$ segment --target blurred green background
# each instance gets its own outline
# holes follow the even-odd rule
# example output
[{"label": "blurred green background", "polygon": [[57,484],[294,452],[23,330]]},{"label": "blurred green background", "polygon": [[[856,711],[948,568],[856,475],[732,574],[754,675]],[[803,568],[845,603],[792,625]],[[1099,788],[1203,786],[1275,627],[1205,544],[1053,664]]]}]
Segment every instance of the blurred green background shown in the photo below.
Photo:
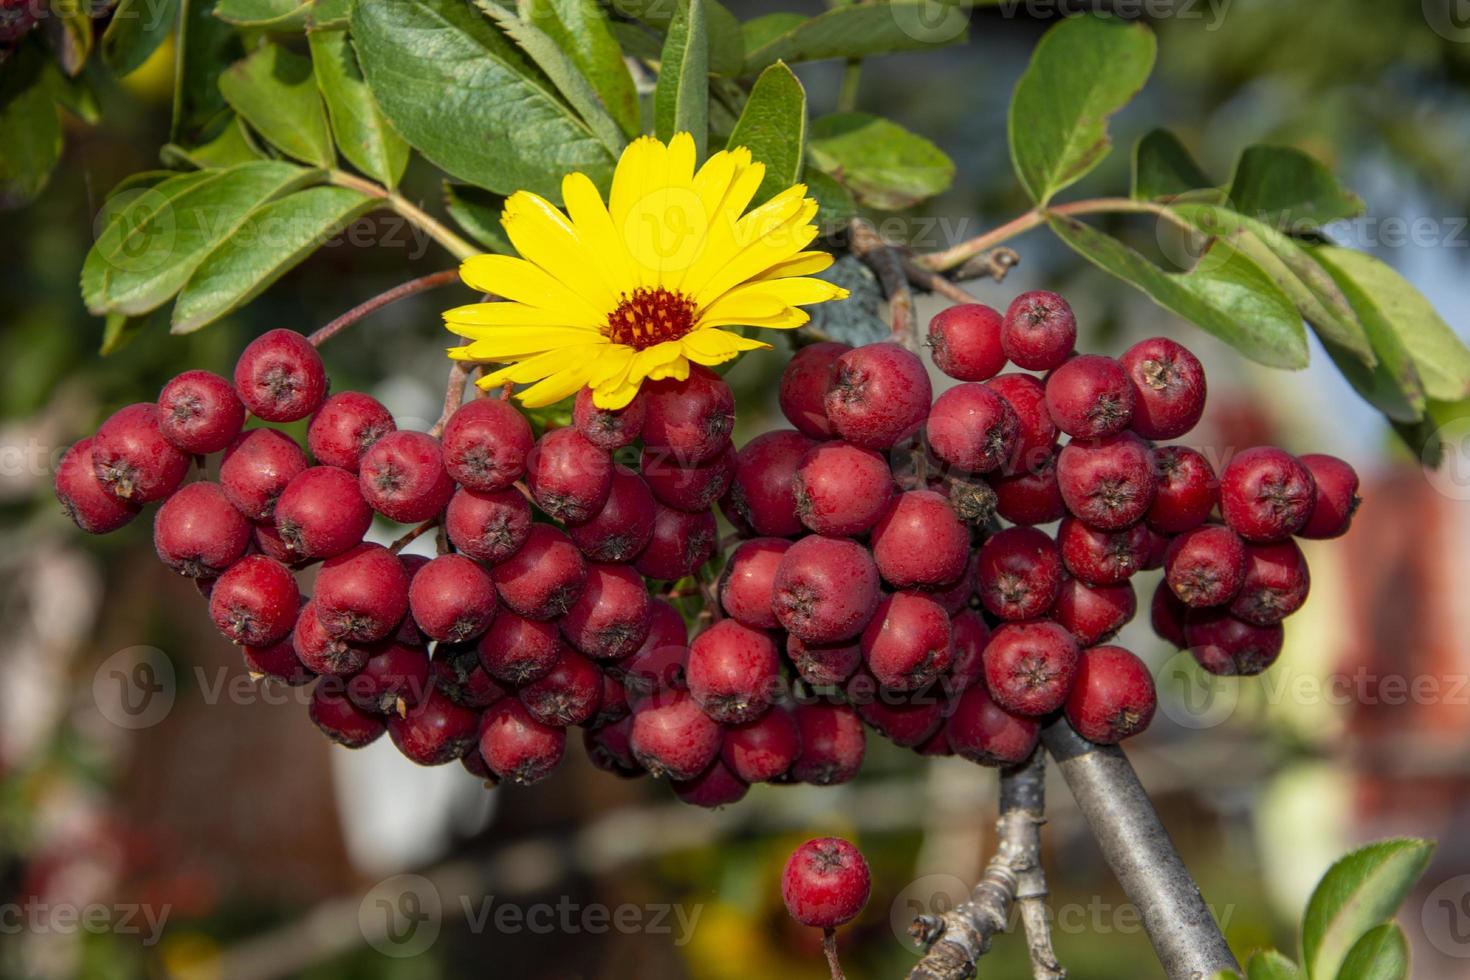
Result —
[{"label": "blurred green background", "polygon": [[[916,909],[932,909],[975,881],[993,847],[995,774],[956,759],[923,760],[872,738],[862,777],[839,788],[757,786],[738,806],[711,814],[679,806],[659,784],[622,782],[592,769],[573,744],[561,772],[534,788],[485,791],[458,766],[416,771],[385,739],[357,755],[328,746],[307,720],[299,694],[255,685],[211,626],[192,586],[154,562],[145,520],[107,538],[85,539],[66,523],[49,492],[58,454],[124,403],[154,398],[163,381],[187,366],[226,372],[248,338],[276,326],[308,331],[393,284],[453,265],[447,254],[389,216],[370,215],[235,316],[186,338],[153,323],[120,352],[101,358],[102,323],[84,312],[76,281],[105,192],[124,176],[153,167],[168,130],[168,50],[128,77],[104,86],[98,126],[68,118],[65,158],[38,201],[0,215],[10,259],[0,290],[0,590],[0,975],[19,977],[823,977],[817,937],[785,917],[776,880],[792,845],[831,832],[854,838],[874,865],[874,895],[861,919],[842,931],[843,961],[852,977],[899,977],[914,960],[903,929]],[[1211,405],[1199,439],[1232,446],[1264,441],[1344,455],[1364,474],[1367,503],[1348,538],[1311,547],[1314,599],[1288,626],[1287,653],[1266,677],[1212,686],[1136,621],[1122,638],[1155,666],[1164,707],[1129,751],[1238,955],[1268,944],[1294,949],[1296,917],[1321,870],[1355,841],[1404,832],[1441,838],[1433,867],[1403,915],[1422,977],[1470,976],[1470,941],[1436,902],[1470,893],[1470,843],[1456,832],[1470,816],[1470,629],[1463,597],[1470,582],[1470,462],[1461,449],[1429,480],[1314,348],[1314,367],[1294,376],[1260,369],[1088,269],[1042,234],[1015,242],[1023,262],[1003,284],[971,283],[978,299],[1001,307],[1024,288],[1058,287],[1078,310],[1087,349],[1116,352],[1139,337],[1168,332],[1198,350],[1211,372]],[[1184,0],[1085,6],[1147,12],[1160,37],[1160,70],[1113,127],[1120,147],[1157,125],[1174,129],[1221,180],[1240,146],[1261,140],[1291,143],[1330,163],[1368,202],[1368,214],[1332,234],[1395,265],[1467,336],[1470,262],[1470,29],[1452,0],[1386,4],[1363,0]],[[1007,160],[1004,114],[1010,90],[1049,19],[1080,4],[1037,2],[973,12],[970,42],[934,53],[873,58],[863,70],[859,103],[933,139],[958,162],[955,188],[914,215],[879,227],[924,249],[945,247],[1025,209]],[[1080,979],[1155,975],[1147,942],[1060,782],[1053,784],[1045,843],[1060,957]],[[438,413],[445,367],[438,310],[466,294],[456,287],[399,303],[356,326],[323,349],[336,389],[361,388],[384,400],[403,425],[425,427]],[[741,390],[740,440],[779,423],[771,395],[781,353],[749,355],[730,376]],[[143,664],[154,670],[167,705],[139,716],[117,711],[116,681]],[[843,68],[823,63],[800,69],[815,111],[834,106]],[[1025,943],[1003,936],[983,964],[986,976],[1026,976]],[[405,945],[374,932],[386,906],[403,911],[424,930]],[[1081,188],[1107,194],[1127,185],[1126,154],[1118,153]],[[404,192],[438,210],[437,176],[414,168]],[[627,907],[624,929],[583,913]],[[734,2],[742,19],[779,8]],[[1153,229],[1120,227],[1148,244]],[[1388,678],[1413,683],[1395,697]]]}]

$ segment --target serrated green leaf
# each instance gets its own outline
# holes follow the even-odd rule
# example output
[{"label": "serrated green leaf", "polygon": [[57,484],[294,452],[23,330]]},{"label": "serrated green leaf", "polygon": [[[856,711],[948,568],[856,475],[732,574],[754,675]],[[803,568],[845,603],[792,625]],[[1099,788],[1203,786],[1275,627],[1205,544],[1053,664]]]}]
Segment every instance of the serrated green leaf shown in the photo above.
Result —
[{"label": "serrated green leaf", "polygon": [[1439,401],[1457,401],[1470,394],[1470,350],[1437,313],[1427,299],[1394,269],[1369,254],[1340,248],[1322,247],[1311,251],[1337,277],[1340,284],[1345,279],[1356,285],[1361,298],[1369,302],[1409,354],[1428,396]]},{"label": "serrated green leaf", "polygon": [[504,197],[474,186],[444,182],[445,206],[450,215],[461,228],[477,241],[490,250],[504,254],[515,254],[515,250],[511,244],[500,222],[505,201]]},{"label": "serrated green leaf", "polygon": [[193,148],[180,147],[174,144],[166,144],[160,151],[160,158],[167,165],[180,168],[192,167],[201,169],[220,168],[254,160],[265,159],[265,155],[253,141],[242,120],[236,117],[229,121],[219,135],[209,142]]},{"label": "serrated green leaf", "polygon": [[331,167],[335,162],[332,139],[325,111],[313,77],[311,61],[274,44],[267,44],[233,66],[219,77],[220,90],[231,107],[265,139],[291,157],[316,166]]},{"label": "serrated green leaf", "polygon": [[808,19],[806,15],[792,12],[775,12],[753,18],[742,23],[741,28],[746,51],[755,51],[779,37],[792,31]]},{"label": "serrated green leaf", "polygon": [[120,0],[101,39],[101,55],[104,62],[118,76],[126,75],[141,66],[174,30],[179,13],[179,0]]},{"label": "serrated green leaf", "polygon": [[226,104],[218,84],[219,77],[226,68],[243,54],[240,39],[233,27],[213,15],[216,0],[180,0],[179,26],[176,49],[174,99],[169,141],[183,145],[195,144],[226,109]]},{"label": "serrated green leaf", "polygon": [[216,247],[231,237],[256,208],[320,178],[321,172],[277,161],[258,161],[218,170],[208,170],[180,175],[126,197],[119,195],[110,202],[110,218],[87,256],[82,271],[83,299],[94,314],[118,312],[136,315],[155,309],[175,294]]},{"label": "serrated green leaf", "polygon": [[630,138],[638,134],[641,121],[637,92],[619,43],[613,35],[606,13],[596,0],[526,0],[522,5],[522,15],[555,40],[556,44],[570,56],[595,91],[601,104],[617,123],[624,135]]},{"label": "serrated green leaf", "polygon": [[1356,850],[1335,863],[1322,878],[1310,898],[1302,926],[1303,959],[1308,974],[1314,980],[1334,978],[1352,948],[1366,932],[1391,918],[1426,866],[1434,845],[1424,840],[1407,838],[1379,841]]},{"label": "serrated green leaf", "polygon": [[238,27],[257,28],[278,31],[302,30],[306,25],[313,0],[219,0],[215,9],[215,16]]},{"label": "serrated green leaf", "polygon": [[727,142],[729,148],[744,146],[750,150],[754,159],[766,165],[765,176],[752,204],[762,203],[781,190],[796,183],[802,170],[807,123],[805,90],[799,80],[784,63],[778,62],[760,74]]},{"label": "serrated green leaf", "polygon": [[954,178],[954,164],[936,145],[890,121],[862,112],[828,114],[812,121],[809,138],[809,152],[812,162],[829,176],[850,189],[859,202],[885,210],[900,210],[944,191]]},{"label": "serrated green leaf", "polygon": [[669,28],[664,44],[655,93],[655,132],[666,143],[678,132],[691,132],[696,145],[696,159],[704,159],[708,135],[709,63],[709,47],[705,18],[705,0],[681,0],[679,10]]},{"label": "serrated green leaf", "polygon": [[554,39],[532,23],[522,19],[493,0],[476,0],[476,5],[535,63],[614,156],[620,153],[626,142],[620,128],[601,102],[597,94],[569,53]]},{"label": "serrated green leaf", "polygon": [[829,234],[845,227],[856,214],[856,203],[848,190],[828,175],[813,167],[809,166],[804,169],[803,180],[807,185],[809,195],[818,202],[817,224],[822,234]]},{"label": "serrated green leaf", "polygon": [[941,4],[931,0],[875,0],[868,2],[836,6],[812,18],[777,14],[761,18],[746,28],[745,74],[755,74],[779,60],[790,63],[865,57],[905,51],[933,49],[963,42],[968,36],[969,13],[960,7]]},{"label": "serrated green leaf", "polygon": [[1402,930],[1396,923],[1389,922],[1369,931],[1350,950],[1337,976],[1339,980],[1405,980],[1409,974],[1409,948]]},{"label": "serrated green leaf", "polygon": [[181,334],[198,330],[249,302],[353,221],[377,206],[377,200],[347,188],[324,186],[299,191],[253,210],[243,225],[209,255],[188,280],[174,305],[171,333]]},{"label": "serrated green leaf", "polygon": [[1053,230],[1075,251],[1105,271],[1139,288],[1158,304],[1192,322],[1258,362],[1272,367],[1298,369],[1307,366],[1308,354],[1305,331],[1300,315],[1274,282],[1250,259],[1221,240],[1215,240],[1190,272],[1169,274],[1115,238],[1073,219],[1053,214],[1048,219]]},{"label": "serrated green leaf", "polygon": [[1166,129],[1154,129],[1138,140],[1134,147],[1132,174],[1132,198],[1140,200],[1170,200],[1188,192],[1211,187],[1212,183],[1177,137]]},{"label": "serrated green leaf", "polygon": [[118,313],[110,314],[105,319],[102,339],[98,352],[102,356],[109,356],[125,348],[145,329],[157,318],[157,311],[135,317]]},{"label": "serrated green leaf", "polygon": [[91,18],[85,5],[71,0],[51,0],[49,9],[37,11],[42,28],[56,55],[56,62],[66,75],[74,77],[80,73],[92,51],[94,40]]},{"label": "serrated green leaf", "polygon": [[377,103],[395,130],[442,170],[456,178],[506,195],[524,188],[559,202],[561,178],[569,171],[580,170],[605,189],[610,181],[614,159],[607,148],[564,102],[535,78],[535,70],[519,51],[476,10],[456,0],[398,0],[392,3],[358,3],[353,7],[352,34],[362,69]]},{"label": "serrated green leaf", "polygon": [[[745,62],[745,46],[740,22],[724,5],[715,0],[704,0],[706,31],[709,41],[709,72],[727,77],[736,77],[742,74]],[[620,15],[638,20],[666,35],[680,8],[678,0],[608,0],[609,7]]]},{"label": "serrated green leaf", "polygon": [[1289,958],[1274,950],[1262,950],[1254,953],[1247,963],[1246,976],[1247,980],[1298,980],[1300,973],[1298,966]]},{"label": "serrated green leaf", "polygon": [[1155,59],[1156,45],[1153,33],[1141,22],[1082,16],[1065,19],[1049,30],[1039,42],[1011,100],[1008,121],[1010,149],[1016,173],[1032,200],[1045,205],[1055,193],[1078,180],[1104,159],[1113,145],[1107,129],[1108,118],[1126,105],[1147,81]]},{"label": "serrated green leaf", "polygon": [[1259,145],[1246,148],[1237,162],[1228,193],[1230,204],[1236,210],[1272,224],[1288,234],[1309,231],[1335,220],[1354,216],[1363,212],[1363,202],[1357,195],[1344,188],[1328,168],[1312,157],[1294,148],[1282,146]]},{"label": "serrated green leaf", "polygon": [[315,80],[325,105],[336,144],[350,163],[363,173],[390,188],[396,187],[406,168],[410,153],[408,145],[388,124],[375,102],[364,78],[345,30],[337,29],[317,29],[308,34]]},{"label": "serrated green leaf", "polygon": [[34,45],[26,44],[15,50],[4,72],[0,72],[0,179],[0,209],[14,208],[32,199],[44,189],[62,151],[62,125],[52,91],[60,81],[55,68]]}]

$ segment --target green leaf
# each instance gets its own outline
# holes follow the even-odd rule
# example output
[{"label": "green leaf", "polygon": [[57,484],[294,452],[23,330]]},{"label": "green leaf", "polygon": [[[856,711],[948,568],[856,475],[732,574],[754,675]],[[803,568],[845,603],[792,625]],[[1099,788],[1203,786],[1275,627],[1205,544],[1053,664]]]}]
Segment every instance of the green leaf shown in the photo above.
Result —
[{"label": "green leaf", "polygon": [[345,30],[312,30],[308,35],[316,84],[325,103],[336,144],[350,163],[363,173],[390,188],[396,187],[406,168],[410,153],[407,143],[390,128],[375,102],[360,69]]},{"label": "green leaf", "polygon": [[344,29],[349,25],[352,0],[316,0],[308,16],[308,29]]},{"label": "green leaf", "polygon": [[848,189],[818,169],[809,166],[804,169],[803,180],[807,185],[809,195],[818,202],[817,224],[822,234],[829,234],[847,225],[856,214],[856,203]]},{"label": "green leaf", "polygon": [[325,185],[296,192],[254,210],[243,225],[207,257],[189,279],[178,298],[173,311],[171,333],[186,334],[206,326],[249,302],[353,221],[374,208],[379,201],[353,190]]},{"label": "green leaf", "polygon": [[1409,974],[1409,951],[1406,939],[1400,927],[1395,923],[1389,922],[1369,931],[1352,947],[1337,976],[1339,980],[1405,980]]},{"label": "green leaf", "polygon": [[1434,845],[1428,841],[1403,837],[1377,842],[1356,850],[1335,863],[1322,878],[1310,898],[1302,926],[1303,957],[1308,975],[1316,980],[1329,980],[1337,975],[1350,950],[1365,933],[1392,917],[1416,880],[1422,875]]},{"label": "green leaf", "polygon": [[244,53],[239,38],[232,26],[213,16],[216,0],[180,0],[179,34],[177,39],[174,96],[170,141],[186,145],[197,143],[210,126],[227,108],[217,80],[227,67]]},{"label": "green leaf", "polygon": [[1309,361],[1303,321],[1287,297],[1255,263],[1227,243],[1216,238],[1191,271],[1181,274],[1167,273],[1117,239],[1073,219],[1053,214],[1048,219],[1053,230],[1075,251],[1105,271],[1139,288],[1159,304],[1225,341],[1250,358],[1271,367],[1300,369]]},{"label": "green leaf", "polygon": [[193,148],[181,147],[175,144],[166,144],[160,151],[160,158],[167,165],[179,168],[194,168],[203,169],[228,167],[236,164],[265,158],[265,154],[256,145],[250,136],[242,120],[234,116],[218,136],[209,142]]},{"label": "green leaf", "polygon": [[559,202],[561,178],[569,171],[580,170],[605,189],[613,169],[613,155],[582,120],[535,77],[535,70],[505,37],[476,10],[456,0],[397,0],[391,3],[355,3],[351,30],[363,71],[377,103],[395,130],[443,171],[459,179],[505,194],[525,188]]},{"label": "green leaf", "polygon": [[444,182],[445,208],[460,227],[481,244],[490,250],[504,254],[515,254],[515,250],[511,244],[500,222],[505,201],[504,197],[474,186]]},{"label": "green leaf", "polygon": [[1234,209],[1270,223],[1288,234],[1309,231],[1335,220],[1354,216],[1363,212],[1363,202],[1357,195],[1344,188],[1328,168],[1310,156],[1292,147],[1258,145],[1246,148],[1238,160],[1228,193],[1229,202]]},{"label": "green leaf", "polygon": [[694,136],[697,159],[704,159],[708,135],[709,49],[705,17],[705,0],[683,0],[666,36],[655,92],[655,132],[666,143],[678,132],[687,131]]},{"label": "green leaf", "polygon": [[277,161],[257,161],[219,170],[206,170],[175,176],[155,186],[127,195],[118,195],[109,202],[111,217],[85,259],[81,276],[83,298],[94,315],[115,312],[138,315],[156,308],[173,296],[214,249],[234,235],[256,208],[319,178],[320,172]]},{"label": "green leaf", "polygon": [[1262,950],[1254,953],[1247,963],[1246,976],[1247,980],[1298,980],[1300,973],[1298,966],[1289,958],[1274,950]]},{"label": "green leaf", "polygon": [[219,78],[219,86],[227,102],[263,137],[286,154],[304,162],[323,167],[335,165],[332,139],[322,101],[313,78],[311,61],[274,44],[267,44],[233,66]]},{"label": "green leaf", "polygon": [[504,31],[531,59],[614,155],[618,154],[626,143],[621,129],[602,104],[597,94],[569,54],[550,36],[531,23],[522,19],[492,0],[477,0],[476,5]]},{"label": "green leaf", "polygon": [[257,28],[279,31],[299,30],[305,28],[312,5],[311,0],[219,0],[215,9],[215,16],[238,27]]},{"label": "green leaf", "polygon": [[728,148],[744,146],[750,149],[754,159],[766,165],[765,177],[754,199],[753,204],[762,203],[781,190],[796,183],[802,170],[807,122],[805,92],[801,83],[786,65],[778,62],[760,75],[727,143]]},{"label": "green leaf", "polygon": [[55,85],[59,82],[56,70],[35,45],[25,44],[17,49],[0,77],[0,162],[0,208],[13,209],[40,194],[60,156],[63,142],[61,120],[53,95]]},{"label": "green leaf", "polygon": [[1010,147],[1015,170],[1028,194],[1039,204],[1046,204],[1055,193],[1078,180],[1104,159],[1113,145],[1107,129],[1108,118],[1127,104],[1148,79],[1157,51],[1154,35],[1143,23],[1079,15],[1062,21],[1044,34],[1013,94],[1008,119]]},{"label": "green leaf", "polygon": [[1132,198],[1142,200],[1170,200],[1188,192],[1211,187],[1212,183],[1175,135],[1165,129],[1155,129],[1139,139],[1134,148],[1133,161]]},{"label": "green leaf", "polygon": [[37,4],[33,1],[30,6],[38,13],[43,31],[56,54],[56,61],[66,75],[74,77],[81,72],[92,50],[94,39],[91,19],[86,4],[71,0],[51,0],[48,10],[37,10]]},{"label": "green leaf", "polygon": [[556,44],[570,56],[595,91],[602,105],[615,120],[625,136],[632,137],[639,133],[641,122],[637,91],[618,41],[614,36],[607,16],[598,0],[526,0],[522,4],[522,15],[555,40]]},{"label": "green leaf", "polygon": [[1369,301],[1387,328],[1399,339],[1412,361],[1429,397],[1442,401],[1457,401],[1470,394],[1470,350],[1437,313],[1427,299],[1394,269],[1370,255],[1346,249],[1324,247],[1313,250],[1313,254],[1342,281],[1351,282],[1362,299]]},{"label": "green leaf", "polygon": [[969,14],[964,9],[927,0],[875,0],[868,2],[836,6],[812,18],[774,13],[747,26],[745,74],[753,74],[780,60],[788,63],[865,57],[904,51],[932,49],[965,41],[968,31]]},{"label": "green leaf", "polygon": [[178,18],[179,0],[120,0],[101,39],[101,57],[117,76],[126,75],[141,66],[173,31]]},{"label": "green leaf", "polygon": [[[716,0],[704,0],[706,30],[709,41],[709,72],[728,77],[741,76],[745,63],[745,46],[740,22],[728,9]],[[609,0],[608,6],[620,15],[638,20],[666,34],[682,6],[675,0]]]},{"label": "green leaf", "polygon": [[121,350],[131,343],[141,331],[147,328],[159,317],[158,310],[136,317],[118,313],[108,314],[105,320],[103,336],[99,349],[100,356],[109,356]]},{"label": "green leaf", "polygon": [[940,193],[950,186],[954,173],[954,163],[934,144],[888,120],[862,113],[832,113],[813,120],[809,138],[809,151],[812,162],[824,172],[851,190],[859,202],[884,210],[900,210]]}]

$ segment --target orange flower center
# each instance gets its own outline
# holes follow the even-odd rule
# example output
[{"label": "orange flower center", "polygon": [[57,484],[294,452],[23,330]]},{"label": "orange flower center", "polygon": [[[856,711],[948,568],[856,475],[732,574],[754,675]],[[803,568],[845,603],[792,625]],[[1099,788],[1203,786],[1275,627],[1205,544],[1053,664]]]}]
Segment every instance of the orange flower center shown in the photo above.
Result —
[{"label": "orange flower center", "polygon": [[631,294],[623,292],[619,306],[608,316],[606,334],[611,342],[641,350],[685,336],[694,329],[696,309],[694,301],[683,294],[660,287],[636,287]]}]

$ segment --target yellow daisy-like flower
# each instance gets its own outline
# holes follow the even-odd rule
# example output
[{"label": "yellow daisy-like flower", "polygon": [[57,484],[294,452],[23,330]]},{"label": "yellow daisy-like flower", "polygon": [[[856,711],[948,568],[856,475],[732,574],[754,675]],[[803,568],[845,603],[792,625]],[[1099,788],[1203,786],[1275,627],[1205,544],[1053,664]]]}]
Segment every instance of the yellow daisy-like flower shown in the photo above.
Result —
[{"label": "yellow daisy-like flower", "polygon": [[458,307],[443,314],[448,329],[470,341],[449,351],[451,358],[507,364],[477,382],[484,389],[511,383],[531,385],[517,396],[527,407],[547,406],[587,386],[601,409],[626,407],[646,380],[688,377],[690,363],[712,366],[769,345],[721,328],[735,326],[790,330],[810,319],[799,307],[845,297],[846,290],[811,276],[831,265],[831,254],[807,248],[819,231],[812,222],[818,206],[798,184],[746,212],[766,172],[745,147],[715,153],[696,171],[695,144],[689,133],[679,133],[667,144],[644,136],[628,145],[617,164],[607,204],[586,175],[572,172],[562,182],[565,213],[540,196],[522,190],[507,198],[501,224],[521,257],[487,254],[466,259],[460,272],[467,285],[505,300]]}]

